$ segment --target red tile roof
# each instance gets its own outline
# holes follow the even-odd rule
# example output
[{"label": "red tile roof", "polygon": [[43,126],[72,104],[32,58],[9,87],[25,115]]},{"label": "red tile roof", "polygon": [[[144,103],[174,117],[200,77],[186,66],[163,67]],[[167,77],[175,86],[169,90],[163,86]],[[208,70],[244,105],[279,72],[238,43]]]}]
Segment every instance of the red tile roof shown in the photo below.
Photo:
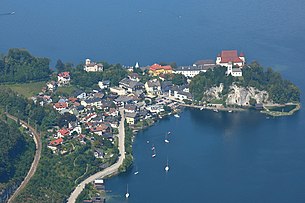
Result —
[{"label": "red tile roof", "polygon": [[150,70],[154,71],[162,69],[167,70],[172,70],[172,67],[168,65],[166,66],[162,66],[158,64],[152,64],[154,65],[150,66]]},{"label": "red tile roof", "polygon": [[225,50],[221,52],[221,62],[219,63],[226,63],[231,62],[235,63],[244,62],[238,57],[237,50]]},{"label": "red tile roof", "polygon": [[64,129],[60,129],[58,132],[62,135],[65,136],[69,135],[70,131],[66,129],[62,128]]},{"label": "red tile roof", "polygon": [[50,145],[56,146],[63,143],[63,139],[61,138],[54,140],[49,143],[49,145]]},{"label": "red tile roof", "polygon": [[61,72],[63,73],[59,73],[58,76],[60,77],[69,78],[70,77],[70,73],[68,72]]},{"label": "red tile roof", "polygon": [[68,106],[69,105],[65,102],[58,102],[54,104],[54,105],[56,109],[67,108]]}]

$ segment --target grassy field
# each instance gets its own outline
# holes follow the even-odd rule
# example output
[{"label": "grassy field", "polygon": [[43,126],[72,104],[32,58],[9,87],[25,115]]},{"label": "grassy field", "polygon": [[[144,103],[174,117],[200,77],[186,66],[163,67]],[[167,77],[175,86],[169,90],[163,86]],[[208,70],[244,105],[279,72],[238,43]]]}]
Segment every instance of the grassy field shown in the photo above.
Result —
[{"label": "grassy field", "polygon": [[41,92],[42,87],[45,86],[46,82],[34,82],[30,83],[14,84],[10,84],[0,85],[0,87],[7,87],[11,88],[11,89],[19,94],[20,94],[28,98],[32,96],[36,95],[40,92]]}]

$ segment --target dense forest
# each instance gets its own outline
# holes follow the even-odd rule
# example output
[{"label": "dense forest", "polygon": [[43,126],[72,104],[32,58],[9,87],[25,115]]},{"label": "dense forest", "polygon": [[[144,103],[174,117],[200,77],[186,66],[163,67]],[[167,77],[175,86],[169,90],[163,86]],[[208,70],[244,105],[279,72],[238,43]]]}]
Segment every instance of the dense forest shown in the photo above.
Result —
[{"label": "dense forest", "polygon": [[266,70],[257,63],[255,62],[247,66],[242,69],[243,73],[243,77],[238,77],[226,76],[226,67],[219,67],[209,70],[205,73],[201,73],[193,78],[190,84],[190,90],[194,97],[194,99],[200,101],[203,97],[204,92],[210,88],[214,86],[219,86],[221,82],[224,85],[223,96],[229,93],[230,87],[233,83],[239,86],[245,87],[249,87],[249,86],[257,88],[259,90],[266,90],[269,94],[273,102],[282,104],[290,102],[300,102],[300,92],[299,88],[289,81],[285,80],[281,77],[280,73],[273,71],[271,67]]},{"label": "dense forest", "polygon": [[31,165],[34,156],[35,150],[35,145],[33,141],[30,136],[23,133],[18,129],[18,125],[13,121],[6,119],[4,121],[0,120],[0,158],[1,156],[0,163],[0,191],[5,188],[20,183],[27,173]]},{"label": "dense forest", "polygon": [[27,50],[14,48],[9,50],[8,54],[0,57],[0,83],[7,82],[19,82],[39,81],[48,79],[51,72],[49,68],[49,59],[45,58],[40,58],[32,56]]},{"label": "dense forest", "polygon": [[44,108],[39,105],[37,105],[23,97],[19,95],[18,95],[10,89],[5,87],[0,87],[0,109],[2,109],[2,111],[6,111],[20,119],[28,121],[34,126],[37,125],[41,130],[45,130],[57,124],[57,113],[53,108],[49,107]]}]

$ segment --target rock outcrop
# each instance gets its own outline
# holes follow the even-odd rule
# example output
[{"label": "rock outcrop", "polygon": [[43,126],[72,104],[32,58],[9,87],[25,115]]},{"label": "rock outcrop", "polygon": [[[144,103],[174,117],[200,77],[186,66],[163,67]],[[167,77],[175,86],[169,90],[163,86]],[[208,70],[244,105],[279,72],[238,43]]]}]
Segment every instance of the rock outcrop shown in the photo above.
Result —
[{"label": "rock outcrop", "polygon": [[204,100],[209,101],[217,99],[223,99],[226,103],[227,105],[231,105],[248,106],[255,102],[256,103],[266,104],[267,103],[272,103],[269,99],[269,95],[267,91],[262,91],[257,89],[253,87],[241,87],[234,84],[229,87],[229,91],[228,94],[223,95],[223,88],[224,90],[223,84],[218,85],[220,86],[213,87],[206,91],[203,98]]}]

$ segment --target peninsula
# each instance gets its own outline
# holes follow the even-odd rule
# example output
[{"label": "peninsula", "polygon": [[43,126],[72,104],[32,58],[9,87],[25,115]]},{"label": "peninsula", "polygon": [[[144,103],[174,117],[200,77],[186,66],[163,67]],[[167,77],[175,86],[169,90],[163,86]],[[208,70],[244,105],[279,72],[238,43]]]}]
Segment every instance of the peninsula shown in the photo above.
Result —
[{"label": "peninsula", "polygon": [[[195,107],[200,109],[233,111],[251,109],[258,110],[273,115],[289,115],[296,111],[300,108],[300,90],[292,83],[283,79],[279,73],[275,72],[270,68],[266,70],[256,62],[246,64],[246,55],[235,50],[225,50],[216,56],[216,60],[200,60],[189,66],[178,66],[174,63],[157,63],[146,66],[140,66],[138,62],[133,66],[123,66],[119,64],[109,64],[105,62],[95,62],[88,59],[76,66],[58,60],[55,67],[57,71],[52,71],[49,67],[49,59],[33,57],[28,51],[21,49],[12,49],[0,59],[1,84],[0,89],[0,105],[2,112],[6,112],[13,116],[18,124],[23,120],[35,127],[41,135],[41,159],[35,162],[37,169],[33,177],[27,178],[25,182],[29,181],[20,192],[19,196],[15,195],[12,202],[40,202],[63,201],[76,202],[78,195],[80,201],[85,199],[92,200],[91,196],[81,193],[86,184],[90,184],[98,179],[121,172],[126,171],[132,163],[132,149],[133,133],[151,125],[159,119],[179,111],[181,106]],[[99,188],[102,181],[98,180],[94,187]],[[102,195],[95,194],[96,198],[103,199]],[[4,195],[0,193],[0,198],[5,199]]]}]

